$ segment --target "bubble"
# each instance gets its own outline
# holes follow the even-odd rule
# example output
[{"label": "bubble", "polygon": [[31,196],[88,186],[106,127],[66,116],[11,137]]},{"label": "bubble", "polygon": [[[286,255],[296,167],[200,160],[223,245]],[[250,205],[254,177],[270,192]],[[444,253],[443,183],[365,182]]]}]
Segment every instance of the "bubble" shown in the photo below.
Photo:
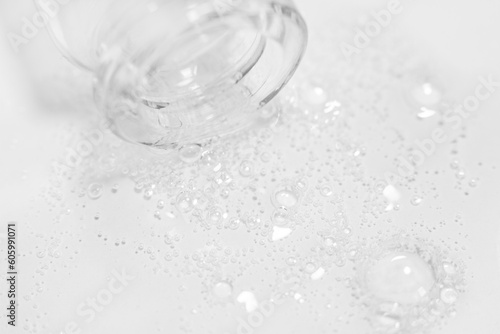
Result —
[{"label": "bubble", "polygon": [[97,183],[93,183],[88,186],[87,193],[88,197],[95,200],[96,199],[100,198],[103,192],[103,187],[101,184]]},{"label": "bubble", "polygon": [[410,203],[415,206],[417,206],[421,204],[423,200],[422,198],[418,196],[414,196],[411,200]]},{"label": "bubble", "polygon": [[307,262],[304,267],[304,269],[307,273],[311,274],[311,273],[315,272],[315,271],[317,268],[316,264],[312,262]]},{"label": "bubble", "polygon": [[462,180],[464,179],[466,174],[464,170],[461,169],[457,171],[456,176],[457,179]]},{"label": "bubble", "polygon": [[375,331],[386,334],[392,334],[400,332],[401,324],[398,318],[393,316],[385,315],[378,315],[380,316],[377,316],[372,320],[372,324],[375,330]]},{"label": "bubble", "polygon": [[280,116],[282,110],[281,106],[277,103],[270,103],[265,107],[260,109],[260,117],[263,119],[267,120],[272,118],[276,118]]},{"label": "bubble", "polygon": [[437,87],[435,83],[428,81],[426,82],[420,83],[412,87],[410,91],[410,95],[418,105],[425,107],[431,107],[436,105],[441,102],[442,96],[443,95],[441,89]]},{"label": "bubble", "polygon": [[222,168],[222,164],[220,163],[218,155],[214,152],[209,150],[202,153],[200,162],[206,167],[210,170],[214,171],[218,171]]},{"label": "bubble", "polygon": [[443,288],[440,293],[440,297],[443,302],[447,304],[453,304],[457,301],[458,297],[458,294],[456,290],[452,288]]},{"label": "bubble", "polygon": [[271,159],[271,154],[267,152],[263,152],[260,156],[261,161],[265,163],[269,162]]},{"label": "bubble", "polygon": [[239,171],[240,175],[244,177],[248,177],[252,175],[254,170],[254,165],[251,161],[245,160],[240,164]]},{"label": "bubble", "polygon": [[225,227],[230,229],[233,230],[237,230],[240,226],[242,224],[242,220],[239,218],[233,217],[226,223]]},{"label": "bubble", "polygon": [[320,86],[311,82],[307,82],[302,85],[300,93],[303,100],[307,103],[314,105],[319,105],[323,104],[327,102],[328,97],[324,89]]},{"label": "bubble", "polygon": [[191,193],[187,191],[184,191],[179,194],[176,199],[176,205],[179,210],[184,213],[186,213],[194,209],[193,200],[193,198]]},{"label": "bubble", "polygon": [[333,193],[333,192],[331,187],[327,185],[324,185],[320,188],[320,192],[322,196],[328,197],[332,195]]},{"label": "bubble", "polygon": [[230,193],[229,189],[227,188],[225,188],[220,190],[220,196],[225,199],[227,199],[229,197]]},{"label": "bubble", "polygon": [[289,215],[288,211],[285,207],[281,207],[276,209],[273,213],[271,218],[274,225],[279,226],[285,226],[289,224]]},{"label": "bubble", "polygon": [[202,149],[201,145],[197,144],[191,144],[183,146],[179,149],[179,158],[184,162],[190,164],[195,162],[199,160],[202,154]]},{"label": "bubble", "polygon": [[421,107],[419,112],[417,113],[417,117],[423,119],[429,118],[433,116],[437,113],[436,110],[427,108],[425,107]]},{"label": "bubble", "polygon": [[372,264],[365,276],[367,287],[372,294],[380,299],[405,304],[414,304],[420,302],[429,292],[435,282],[433,270],[424,260],[417,255],[408,253],[394,253],[383,256]]},{"label": "bubble", "polygon": [[208,217],[209,222],[214,225],[218,225],[223,219],[223,214],[221,210],[217,208],[213,208],[209,210]]},{"label": "bubble", "polygon": [[250,217],[244,221],[246,226],[249,230],[253,230],[261,226],[261,219],[257,217]]},{"label": "bubble", "polygon": [[296,180],[295,184],[296,186],[299,191],[305,191],[307,188],[308,183],[307,182],[305,179],[301,178],[297,180]]},{"label": "bubble", "polygon": [[280,207],[291,208],[297,205],[299,201],[299,197],[298,194],[289,187],[284,187],[286,188],[281,188],[276,191],[275,191],[273,196],[272,201],[275,205],[275,206]]},{"label": "bubble", "polygon": [[225,299],[229,298],[232,294],[233,292],[233,288],[231,284],[227,282],[223,281],[219,281],[221,282],[216,283],[213,288],[212,291],[215,297],[216,297],[220,299]]},{"label": "bubble", "polygon": [[112,155],[110,156],[104,156],[100,157],[99,161],[99,165],[101,169],[105,172],[112,172],[116,167],[116,158]]}]

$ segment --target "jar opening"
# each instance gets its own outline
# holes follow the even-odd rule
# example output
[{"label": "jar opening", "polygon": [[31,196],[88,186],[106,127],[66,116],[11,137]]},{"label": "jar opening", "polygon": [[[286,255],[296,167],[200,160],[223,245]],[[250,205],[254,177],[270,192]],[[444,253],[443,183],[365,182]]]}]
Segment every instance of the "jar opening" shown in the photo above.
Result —
[{"label": "jar opening", "polygon": [[129,27],[127,33],[110,40],[112,44],[101,44],[96,97],[114,127],[116,133],[127,140],[161,148],[172,148],[187,143],[200,143],[213,137],[233,133],[260,121],[256,110],[271,100],[292,75],[298,65],[306,44],[306,27],[299,14],[293,8],[267,4],[256,8],[235,7],[221,14],[213,8],[191,17],[189,25],[184,29],[161,31],[155,23],[146,25],[141,21]]}]

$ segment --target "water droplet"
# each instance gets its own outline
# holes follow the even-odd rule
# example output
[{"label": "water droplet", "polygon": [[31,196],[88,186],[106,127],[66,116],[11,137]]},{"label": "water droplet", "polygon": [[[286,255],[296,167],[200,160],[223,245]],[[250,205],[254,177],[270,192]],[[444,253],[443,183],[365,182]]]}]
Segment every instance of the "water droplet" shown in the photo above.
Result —
[{"label": "water droplet", "polygon": [[435,110],[424,107],[421,107],[419,112],[417,113],[417,117],[423,119],[429,118],[435,115],[436,113],[436,111]]},{"label": "water droplet", "polygon": [[193,208],[193,200],[192,195],[189,191],[184,191],[179,194],[176,199],[176,205],[179,210],[184,213],[186,213],[192,210]]},{"label": "water droplet", "polygon": [[277,226],[285,226],[289,224],[289,217],[288,210],[284,207],[280,207],[275,210],[272,215],[272,222]]},{"label": "water droplet", "polygon": [[251,161],[245,160],[240,164],[239,171],[240,175],[244,177],[248,177],[252,175],[254,170],[254,165]]},{"label": "water droplet", "polygon": [[101,169],[105,172],[112,172],[116,167],[116,159],[115,157],[111,155],[112,156],[102,156],[99,160],[99,165]]},{"label": "water droplet", "polygon": [[375,296],[383,300],[405,304],[413,304],[417,303],[428,294],[435,281],[432,269],[429,264],[417,255],[408,253],[393,253],[384,256],[373,263],[366,274],[365,278],[368,289]]},{"label": "water droplet", "polygon": [[232,295],[233,289],[232,285],[230,283],[223,281],[216,283],[213,288],[212,291],[214,295],[215,296],[220,299],[226,299],[230,297]]},{"label": "water droplet", "polygon": [[157,204],[157,208],[159,209],[163,209],[165,206],[165,201],[161,200],[158,200]]},{"label": "water droplet", "polygon": [[209,223],[214,225],[218,225],[223,219],[223,215],[220,209],[216,208],[213,208],[209,210],[208,217]]},{"label": "water droplet", "polygon": [[394,334],[399,332],[401,327],[401,324],[397,317],[395,317],[387,315],[380,315],[376,317],[372,320],[372,324],[376,332],[380,333],[389,334]]},{"label": "water droplet", "polygon": [[261,219],[257,217],[250,217],[244,221],[246,226],[249,230],[253,230],[261,226]]},{"label": "water droplet", "polygon": [[431,107],[437,105],[441,101],[442,97],[442,93],[440,89],[433,83],[429,82],[423,82],[425,83],[418,84],[411,89],[410,94],[416,103],[424,107]]},{"label": "water droplet", "polygon": [[260,155],[260,157],[261,161],[266,163],[270,161],[271,159],[271,155],[269,153],[265,152]]},{"label": "water droplet", "polygon": [[418,196],[414,196],[411,200],[412,201],[410,201],[412,205],[417,206],[421,204],[423,200],[422,198]]},{"label": "water droplet", "polygon": [[463,180],[464,179],[466,174],[464,170],[462,169],[460,170],[458,170],[456,174],[456,178],[460,180]]},{"label": "water droplet", "polygon": [[256,310],[258,306],[258,302],[253,292],[247,291],[243,291],[238,295],[237,300],[240,304],[241,303],[245,304],[245,308],[248,313],[250,313]]},{"label": "water droplet", "polygon": [[477,185],[477,179],[471,179],[469,182],[469,186],[472,187],[476,187]]},{"label": "water droplet", "polygon": [[324,89],[318,85],[308,82],[309,83],[304,83],[301,88],[301,93],[300,91],[301,96],[305,102],[314,105],[320,105],[326,103],[326,102],[328,98],[326,93]]},{"label": "water droplet", "polygon": [[323,185],[320,190],[321,195],[327,197],[331,196],[333,193],[332,188],[328,185]]},{"label": "water droplet", "polygon": [[280,227],[276,226],[273,226],[273,230],[272,239],[274,241],[280,240],[290,235],[293,229]]},{"label": "water droplet", "polygon": [[284,188],[286,189],[281,189],[275,192],[274,195],[274,200],[273,202],[278,205],[275,206],[279,207],[284,207],[289,208],[293,207],[297,205],[299,199],[297,194],[291,190]]},{"label": "water droplet", "polygon": [[321,278],[325,273],[326,272],[324,268],[321,267],[319,268],[311,274],[311,279],[313,280],[317,280]]},{"label": "water droplet", "polygon": [[317,267],[315,263],[311,262],[307,262],[304,267],[304,269],[307,273],[311,274],[312,273],[316,270]]},{"label": "water droplet", "polygon": [[230,229],[233,230],[237,230],[240,226],[242,222],[241,219],[233,217],[226,223],[225,227]]},{"label": "water droplet", "polygon": [[201,156],[201,162],[204,166],[213,171],[217,171],[221,169],[223,167],[222,166],[216,153],[212,151],[208,150],[208,151],[203,152]]},{"label": "water droplet", "polygon": [[447,304],[452,304],[456,302],[458,298],[458,294],[456,290],[451,288],[443,288],[440,293],[440,297],[443,302]]},{"label": "water droplet", "polygon": [[103,187],[101,184],[95,183],[93,183],[88,186],[87,193],[88,197],[92,199],[97,199],[101,197],[103,191]]},{"label": "water droplet", "polygon": [[201,145],[197,144],[191,144],[183,146],[179,149],[179,158],[184,162],[190,164],[195,162],[199,160],[202,154],[202,149]]}]

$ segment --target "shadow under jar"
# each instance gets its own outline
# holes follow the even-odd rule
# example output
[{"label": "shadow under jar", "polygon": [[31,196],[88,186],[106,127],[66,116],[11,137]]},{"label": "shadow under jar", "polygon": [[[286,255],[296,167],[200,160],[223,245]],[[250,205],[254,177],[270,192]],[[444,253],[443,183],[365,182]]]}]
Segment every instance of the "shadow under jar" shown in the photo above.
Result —
[{"label": "shadow under jar", "polygon": [[39,9],[51,13],[53,17],[48,23],[50,34],[61,52],[75,65],[95,74],[95,98],[98,105],[111,124],[111,129],[119,136],[128,141],[162,149],[169,149],[192,143],[201,143],[217,136],[224,136],[249,127],[259,122],[259,110],[271,100],[289,80],[299,64],[307,44],[307,27],[291,0],[58,0],[35,0]]}]

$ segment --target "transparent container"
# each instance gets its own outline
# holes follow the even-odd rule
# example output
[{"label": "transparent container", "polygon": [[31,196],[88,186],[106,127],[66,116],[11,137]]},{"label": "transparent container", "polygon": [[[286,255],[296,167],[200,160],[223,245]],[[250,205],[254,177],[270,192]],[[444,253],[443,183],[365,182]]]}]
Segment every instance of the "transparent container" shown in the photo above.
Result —
[{"label": "transparent container", "polygon": [[35,0],[38,7],[53,17],[48,24],[50,34],[62,53],[75,65],[95,74],[95,98],[98,105],[108,119],[114,132],[125,140],[163,149],[176,148],[188,143],[202,143],[214,137],[226,135],[251,126],[261,121],[258,110],[268,103],[288,81],[296,69],[304,52],[307,41],[307,27],[291,0],[70,0]]}]

